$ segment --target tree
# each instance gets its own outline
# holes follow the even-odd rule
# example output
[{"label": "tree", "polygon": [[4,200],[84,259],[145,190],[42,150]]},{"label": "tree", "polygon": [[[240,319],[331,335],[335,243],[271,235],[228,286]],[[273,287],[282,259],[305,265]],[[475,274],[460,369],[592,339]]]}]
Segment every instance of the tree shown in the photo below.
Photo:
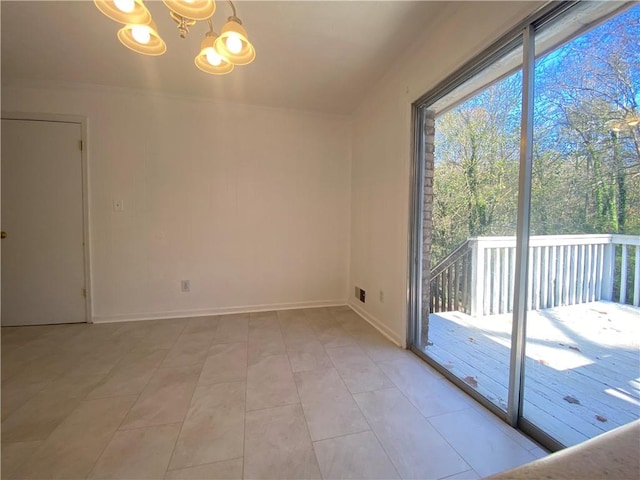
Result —
[{"label": "tree", "polygon": [[450,250],[470,236],[511,234],[515,232],[517,201],[517,178],[520,106],[517,93],[520,89],[521,77],[517,73],[498,83],[437,119],[436,132],[436,166],[434,174],[434,233],[432,263],[440,261]]},{"label": "tree", "polygon": [[[532,188],[531,233],[536,234],[622,233],[640,234],[640,103],[640,7],[635,7],[566,44],[537,60],[535,82],[534,158]],[[490,86],[478,94],[437,117],[436,124],[432,265],[436,264],[468,237],[486,235],[511,235],[515,234],[519,159],[521,75],[516,73]]]}]

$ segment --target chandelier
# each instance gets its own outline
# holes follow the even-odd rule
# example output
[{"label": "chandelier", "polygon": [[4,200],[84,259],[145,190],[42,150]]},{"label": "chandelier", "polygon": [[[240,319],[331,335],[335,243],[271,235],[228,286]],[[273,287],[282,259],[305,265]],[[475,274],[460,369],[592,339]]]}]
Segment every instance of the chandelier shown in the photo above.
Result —
[{"label": "chandelier", "polygon": [[[220,34],[214,33],[212,18],[216,10],[215,0],[162,0],[168,8],[171,18],[175,21],[181,38],[186,38],[190,28],[198,21],[207,21],[209,29],[201,43],[199,52],[194,61],[197,68],[206,73],[220,75],[230,73],[236,65],[247,65],[255,59],[255,49],[249,41],[247,33],[236,13],[235,5],[229,0],[228,1],[233,13],[223,27]],[[143,0],[94,0],[96,7],[109,18],[124,25],[117,33],[118,38],[123,45],[137,53],[154,56],[162,55],[167,49],[166,44],[160,36],[156,25]]]}]

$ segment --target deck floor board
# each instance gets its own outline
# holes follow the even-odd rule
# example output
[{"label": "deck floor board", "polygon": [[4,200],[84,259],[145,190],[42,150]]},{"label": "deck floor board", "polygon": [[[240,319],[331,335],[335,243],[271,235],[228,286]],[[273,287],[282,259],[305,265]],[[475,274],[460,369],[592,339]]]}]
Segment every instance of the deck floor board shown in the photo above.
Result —
[{"label": "deck floor board", "polygon": [[[629,422],[640,417],[640,308],[609,302],[599,301],[583,304],[528,312],[524,416],[566,445],[571,445]],[[506,408],[509,371],[511,332],[511,315],[498,315],[475,318],[460,312],[448,312],[429,315],[429,345],[424,351],[460,378],[471,384],[480,393],[502,408]],[[570,403],[574,398],[580,403]]]}]

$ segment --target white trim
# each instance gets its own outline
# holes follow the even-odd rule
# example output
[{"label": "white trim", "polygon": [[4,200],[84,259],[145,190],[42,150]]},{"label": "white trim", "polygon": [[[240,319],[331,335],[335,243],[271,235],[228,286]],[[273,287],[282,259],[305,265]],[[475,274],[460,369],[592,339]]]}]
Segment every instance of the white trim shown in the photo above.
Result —
[{"label": "white trim", "polygon": [[82,145],[81,158],[83,225],[83,244],[84,272],[84,288],[86,289],[85,306],[85,322],[91,323],[93,318],[92,287],[91,248],[90,225],[89,192],[89,181],[88,144],[87,140],[88,134],[88,120],[86,116],[71,114],[43,113],[28,112],[2,111],[0,114],[1,119],[16,120],[25,120],[80,124]]},{"label": "white trim", "polygon": [[347,302],[343,299],[338,300],[314,301],[289,303],[226,307],[163,312],[137,313],[97,316],[92,317],[93,323],[109,323],[135,321],[188,318],[206,316],[241,313],[262,312],[267,311],[330,307],[339,306],[345,306]]},{"label": "white trim", "polygon": [[92,323],[93,319],[92,282],[91,255],[91,244],[92,246],[91,234],[90,181],[90,165],[88,159],[88,153],[89,147],[88,136],[89,122],[87,117],[82,117],[81,127],[82,149],[81,153],[82,157],[83,177],[83,203],[84,225],[84,240],[85,272],[86,304],[87,319],[87,323]]},{"label": "white trim", "polygon": [[143,88],[125,87],[78,82],[23,79],[7,79],[3,78],[2,87],[35,90],[71,91],[89,93],[103,93],[127,95],[152,99],[157,98],[191,102],[199,104],[208,104],[220,106],[227,106],[232,105],[237,107],[254,108],[278,112],[286,112],[314,117],[325,117],[343,120],[352,118],[349,113],[329,112],[290,107],[283,107],[229,100],[220,98],[174,93],[157,90],[151,90]]},{"label": "white trim", "polygon": [[84,124],[87,118],[81,115],[33,112],[11,111],[2,111],[1,115],[2,119],[13,120],[24,120],[54,122],[65,123]]},{"label": "white trim", "polygon": [[357,314],[379,331],[383,335],[392,342],[402,349],[407,347],[397,334],[378,319],[364,310],[358,305],[350,300],[347,305]]}]

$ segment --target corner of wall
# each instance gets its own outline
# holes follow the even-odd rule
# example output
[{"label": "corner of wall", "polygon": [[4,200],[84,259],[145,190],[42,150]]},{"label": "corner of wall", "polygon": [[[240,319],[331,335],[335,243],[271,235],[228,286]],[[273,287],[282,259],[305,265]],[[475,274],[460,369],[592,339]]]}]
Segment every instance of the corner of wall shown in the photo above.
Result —
[{"label": "corner of wall", "polygon": [[347,305],[356,313],[375,328],[383,335],[393,343],[402,348],[406,348],[406,341],[400,336],[381,321],[361,307],[355,301],[350,299]]},{"label": "corner of wall", "polygon": [[353,222],[352,224],[353,212],[353,154],[354,132],[354,125],[353,114],[351,114],[348,123],[348,146],[347,157],[348,167],[347,171],[349,176],[348,181],[349,186],[348,190],[347,221],[348,228],[347,235],[346,273],[345,297],[347,300],[350,296],[350,287],[353,283],[352,274],[352,257],[351,253],[352,243],[352,236]]}]

